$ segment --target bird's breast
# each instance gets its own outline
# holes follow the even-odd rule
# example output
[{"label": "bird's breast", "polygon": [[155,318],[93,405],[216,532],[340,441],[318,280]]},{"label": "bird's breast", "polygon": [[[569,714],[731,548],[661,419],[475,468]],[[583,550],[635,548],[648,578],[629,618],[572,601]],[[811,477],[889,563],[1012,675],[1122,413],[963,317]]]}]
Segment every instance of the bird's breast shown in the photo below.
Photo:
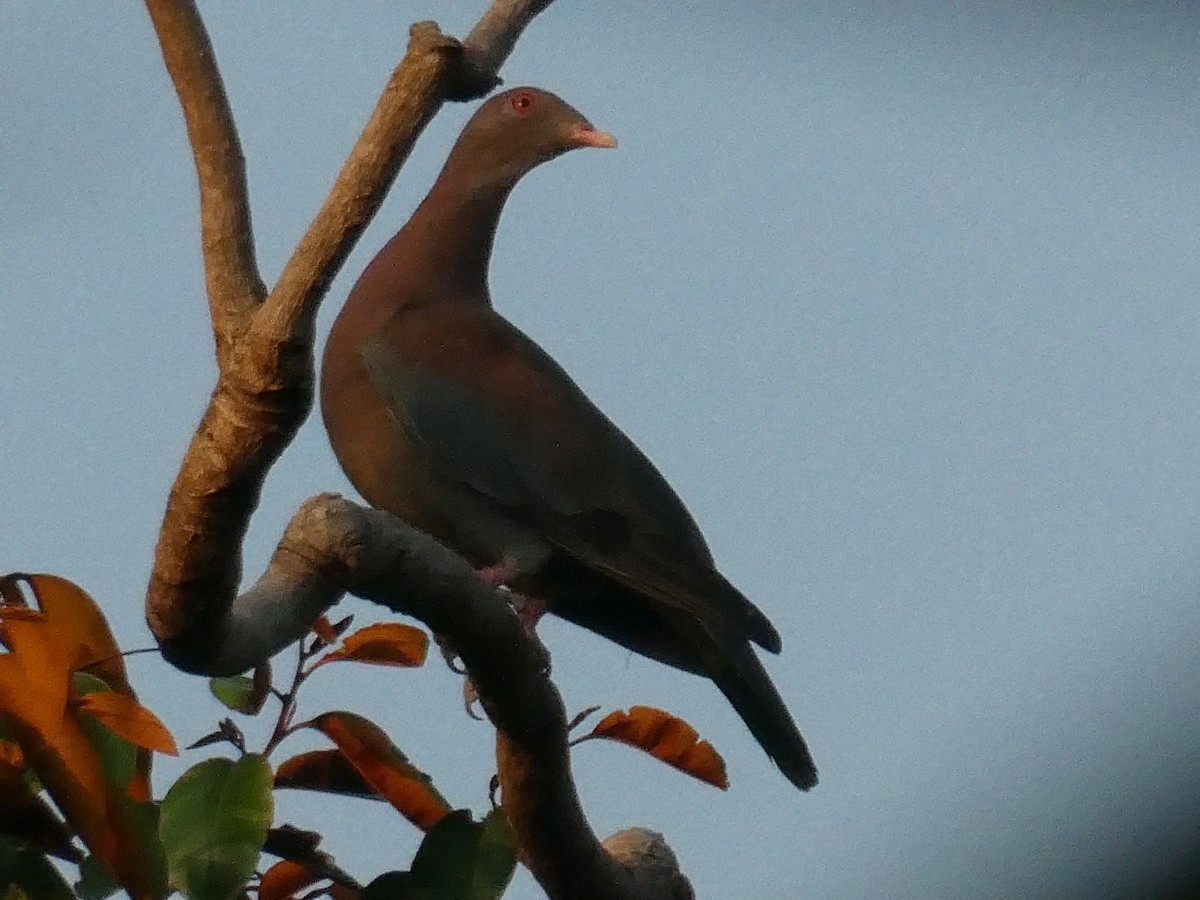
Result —
[{"label": "bird's breast", "polygon": [[[450,474],[411,424],[419,406],[421,415],[429,416],[429,404],[438,404],[438,398],[421,379],[405,377],[406,367],[396,366],[387,372],[387,391],[379,389],[380,372],[372,372],[364,359],[360,365],[322,373],[321,408],[329,439],[338,461],[356,490],[373,506],[390,512],[413,526],[428,533],[480,567],[503,562],[521,572],[535,571],[552,550],[542,537],[506,513],[496,501]],[[449,405],[439,413],[448,419],[469,415],[469,411]]]}]

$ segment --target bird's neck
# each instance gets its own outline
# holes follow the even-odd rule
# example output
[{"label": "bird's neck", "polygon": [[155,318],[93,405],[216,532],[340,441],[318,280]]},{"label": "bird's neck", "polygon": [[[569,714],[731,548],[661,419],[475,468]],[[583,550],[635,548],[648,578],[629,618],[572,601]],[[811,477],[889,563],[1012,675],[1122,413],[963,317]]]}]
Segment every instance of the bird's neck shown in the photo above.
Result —
[{"label": "bird's neck", "polygon": [[488,271],[495,234],[502,211],[513,185],[505,181],[480,182],[470,170],[457,170],[451,161],[397,238],[398,246],[396,263],[403,278],[423,294],[432,291],[438,297],[488,302]]}]

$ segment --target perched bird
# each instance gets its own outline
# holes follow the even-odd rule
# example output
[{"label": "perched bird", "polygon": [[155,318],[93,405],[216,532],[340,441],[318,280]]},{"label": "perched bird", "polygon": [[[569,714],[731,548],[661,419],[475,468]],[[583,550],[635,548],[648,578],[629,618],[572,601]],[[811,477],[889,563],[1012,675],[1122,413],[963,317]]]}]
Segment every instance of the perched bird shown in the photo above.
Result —
[{"label": "perched bird", "polygon": [[542,349],[493,309],[488,288],[488,267],[499,216],[514,185],[534,167],[577,147],[615,147],[617,142],[552,93],[518,87],[488,99],[468,122],[433,187],[410,219],[367,266],[336,320],[324,352],[320,392],[323,417],[334,452],[351,482],[368,502],[437,537],[500,583],[545,605],[549,611],[658,661],[713,679],[784,774],[802,790],[816,785],[817,773],[805,743],[749,642],[778,653],[781,639],[767,618],[720,573],[693,518],[656,468]]}]

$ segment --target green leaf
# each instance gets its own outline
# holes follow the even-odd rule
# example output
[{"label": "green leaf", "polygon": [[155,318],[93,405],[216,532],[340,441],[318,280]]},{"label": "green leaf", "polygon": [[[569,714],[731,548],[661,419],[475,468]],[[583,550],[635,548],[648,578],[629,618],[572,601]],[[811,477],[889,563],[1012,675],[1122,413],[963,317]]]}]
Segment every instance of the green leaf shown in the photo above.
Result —
[{"label": "green leaf", "polygon": [[414,884],[410,872],[396,872],[383,873],[365,887],[360,896],[360,900],[429,900],[429,895]]},{"label": "green leaf", "polygon": [[247,754],[236,762],[220,758],[207,760],[191,768],[171,787],[162,803],[159,831],[166,851],[170,883],[191,900],[226,900],[237,896],[253,873],[273,817],[272,776],[268,762],[262,756]]},{"label": "green leaf", "polygon": [[502,895],[514,871],[516,860],[513,838],[504,814],[498,810],[494,811],[481,823],[474,822],[467,810],[458,810],[447,815],[427,833],[413,860],[409,893],[395,895],[414,900],[495,900]]},{"label": "green leaf", "polygon": [[29,848],[20,848],[7,838],[0,837],[0,889],[6,889],[6,893],[2,895],[6,900],[10,896],[36,898],[40,900],[75,900],[75,895],[68,883],[43,854]]},{"label": "green leaf", "polygon": [[209,679],[209,687],[214,696],[225,706],[234,711],[251,714],[257,711],[256,706],[255,691],[252,679],[244,674],[234,676],[216,677]]},{"label": "green leaf", "polygon": [[501,808],[494,808],[484,819],[475,861],[472,891],[470,897],[474,900],[491,900],[502,896],[514,873],[517,861],[515,837],[505,814]]},{"label": "green leaf", "polygon": [[481,827],[472,821],[469,810],[457,810],[448,814],[426,834],[414,857],[411,872],[414,881],[435,900],[465,900],[469,897],[474,855],[478,846]]},{"label": "green leaf", "polygon": [[75,889],[81,900],[103,900],[113,894],[120,889],[120,884],[102,860],[94,855],[88,855],[80,865],[80,879],[75,885]]}]

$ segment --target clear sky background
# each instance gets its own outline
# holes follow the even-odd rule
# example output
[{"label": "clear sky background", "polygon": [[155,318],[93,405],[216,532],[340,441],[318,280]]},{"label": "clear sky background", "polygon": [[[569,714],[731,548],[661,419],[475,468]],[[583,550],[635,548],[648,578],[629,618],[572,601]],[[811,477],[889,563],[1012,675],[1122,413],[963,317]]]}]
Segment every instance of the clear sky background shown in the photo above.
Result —
[{"label": "clear sky background", "polygon": [[[590,743],[573,754],[583,804],[601,835],[634,823],[664,832],[703,898],[1117,897],[1135,894],[1131,866],[1163,874],[1198,844],[1200,647],[1200,186],[1200,15],[1191,3],[559,2],[529,29],[503,75],[557,91],[622,141],[618,152],[575,152],[537,171],[515,191],[499,235],[491,287],[499,309],[543,344],[658,464],[695,513],[724,571],[768,612],[784,636],[784,655],[767,662],[813,749],[823,781],[809,796],[789,787],[714,689],[559,622],[542,626],[568,708],[660,704],[687,718],[726,755],[733,787],[722,794],[622,747]],[[141,4],[7,0],[0,8],[0,568],[63,573],[97,596],[126,648],[149,644],[141,608],[163,502],[214,379],[199,253],[195,181],[179,111]],[[261,267],[271,282],[312,216],[405,45],[409,22],[429,17],[463,35],[484,2],[203,4],[246,149]],[[421,672],[329,667],[309,687],[302,714],[344,707],[375,717],[456,804],[485,810],[493,732],[461,714],[458,680],[437,661]],[[409,861],[418,835],[382,804],[314,800],[281,794],[280,819],[322,831],[338,861],[363,879]],[[297,502],[323,489],[350,491],[313,419],[271,475],[247,544],[247,572],[257,575]],[[359,271],[420,200],[471,108],[453,105],[437,118],[325,302],[321,338]],[[139,692],[187,744],[223,714],[203,684],[145,655],[129,663]],[[368,603],[345,601],[362,623],[380,616]],[[157,767],[160,791],[182,768],[170,760]],[[540,896],[522,873],[509,896]]]}]

